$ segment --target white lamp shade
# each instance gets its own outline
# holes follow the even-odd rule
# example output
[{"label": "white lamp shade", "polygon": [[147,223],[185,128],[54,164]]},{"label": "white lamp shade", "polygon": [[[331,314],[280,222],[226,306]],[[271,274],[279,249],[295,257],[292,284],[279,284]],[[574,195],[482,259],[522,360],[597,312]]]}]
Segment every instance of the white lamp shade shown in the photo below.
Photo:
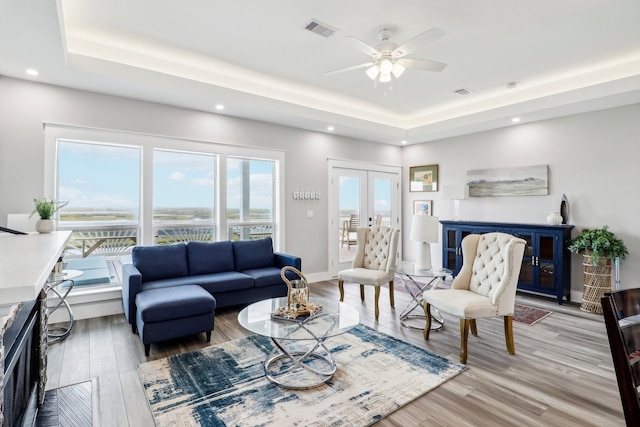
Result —
[{"label": "white lamp shade", "polygon": [[380,71],[378,66],[377,65],[373,65],[373,66],[368,69],[367,69],[366,73],[370,79],[375,80],[377,77]]},{"label": "white lamp shade", "polygon": [[443,199],[447,200],[463,200],[467,198],[467,185],[444,185],[443,188]]},{"label": "white lamp shade", "polygon": [[439,224],[438,217],[423,215],[413,215],[412,224],[410,236],[410,240],[425,242],[435,243],[439,241]]},{"label": "white lamp shade", "polygon": [[383,59],[379,64],[380,72],[384,74],[389,74],[392,72],[393,68],[393,62],[390,61],[392,60],[387,59]]},{"label": "white lamp shade", "polygon": [[392,74],[393,74],[395,78],[399,78],[403,73],[405,71],[405,67],[401,64],[397,62],[393,64]]}]

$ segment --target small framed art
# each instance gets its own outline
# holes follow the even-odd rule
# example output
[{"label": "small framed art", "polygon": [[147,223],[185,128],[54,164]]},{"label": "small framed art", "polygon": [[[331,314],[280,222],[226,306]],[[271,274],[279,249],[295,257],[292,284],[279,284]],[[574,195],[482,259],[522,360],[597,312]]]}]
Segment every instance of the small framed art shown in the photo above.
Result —
[{"label": "small framed art", "polygon": [[411,192],[433,192],[438,191],[438,165],[427,165],[425,166],[420,166],[410,167],[409,172],[409,186]]},{"label": "small framed art", "polygon": [[416,215],[425,215],[432,216],[432,201],[430,200],[421,200],[419,201],[413,201],[414,205],[413,214]]}]

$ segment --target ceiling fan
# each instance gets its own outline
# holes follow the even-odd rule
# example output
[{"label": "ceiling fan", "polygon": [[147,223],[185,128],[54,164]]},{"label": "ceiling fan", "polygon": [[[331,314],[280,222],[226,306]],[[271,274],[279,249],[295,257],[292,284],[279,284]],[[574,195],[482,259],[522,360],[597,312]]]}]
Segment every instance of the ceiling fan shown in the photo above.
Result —
[{"label": "ceiling fan", "polygon": [[448,64],[435,61],[405,58],[405,56],[418,48],[443,36],[444,32],[437,28],[433,28],[418,35],[400,46],[389,41],[393,31],[388,28],[382,28],[377,34],[381,43],[373,47],[355,37],[344,37],[352,46],[366,54],[371,56],[372,61],[327,72],[324,75],[331,75],[363,68],[367,68],[366,73],[372,80],[384,83],[391,81],[392,77],[397,78],[401,76],[407,67],[425,71],[442,71]]}]

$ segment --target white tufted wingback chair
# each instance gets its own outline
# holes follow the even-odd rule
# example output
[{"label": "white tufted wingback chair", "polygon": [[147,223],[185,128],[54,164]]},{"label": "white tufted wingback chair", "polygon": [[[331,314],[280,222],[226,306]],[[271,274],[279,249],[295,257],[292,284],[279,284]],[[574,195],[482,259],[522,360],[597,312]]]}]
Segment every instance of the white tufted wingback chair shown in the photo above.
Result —
[{"label": "white tufted wingback chair", "polygon": [[340,301],[344,301],[344,282],[360,283],[361,298],[364,302],[364,285],[371,285],[375,287],[375,317],[377,321],[379,314],[379,308],[378,304],[381,284],[389,283],[390,301],[391,306],[394,307],[394,272],[399,234],[399,229],[387,226],[376,225],[369,227],[362,227],[357,229],[357,245],[351,269],[340,271],[338,275],[338,285],[340,293]]},{"label": "white tufted wingback chair", "polygon": [[424,291],[423,300],[426,319],[424,338],[428,341],[431,323],[430,306],[435,306],[440,310],[454,315],[460,318],[461,347],[460,352],[460,363],[466,363],[469,327],[473,335],[477,335],[476,318],[503,316],[505,337],[507,349],[510,354],[515,354],[512,323],[517,285],[526,242],[509,234],[501,233],[489,233],[481,235],[471,234],[462,239],[463,266],[453,282],[451,289],[437,289]]}]

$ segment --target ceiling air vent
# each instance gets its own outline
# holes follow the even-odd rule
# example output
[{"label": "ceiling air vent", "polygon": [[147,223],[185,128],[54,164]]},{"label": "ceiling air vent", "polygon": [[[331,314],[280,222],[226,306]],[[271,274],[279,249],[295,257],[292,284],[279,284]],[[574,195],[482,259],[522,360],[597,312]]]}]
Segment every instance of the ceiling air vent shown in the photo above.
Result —
[{"label": "ceiling air vent", "polygon": [[472,91],[468,89],[464,88],[460,88],[462,89],[455,90],[454,92],[459,95],[464,96],[472,93]]},{"label": "ceiling air vent", "polygon": [[337,30],[328,26],[328,25],[322,23],[316,20],[313,20],[305,26],[305,29],[321,36],[327,38],[333,35]]}]

